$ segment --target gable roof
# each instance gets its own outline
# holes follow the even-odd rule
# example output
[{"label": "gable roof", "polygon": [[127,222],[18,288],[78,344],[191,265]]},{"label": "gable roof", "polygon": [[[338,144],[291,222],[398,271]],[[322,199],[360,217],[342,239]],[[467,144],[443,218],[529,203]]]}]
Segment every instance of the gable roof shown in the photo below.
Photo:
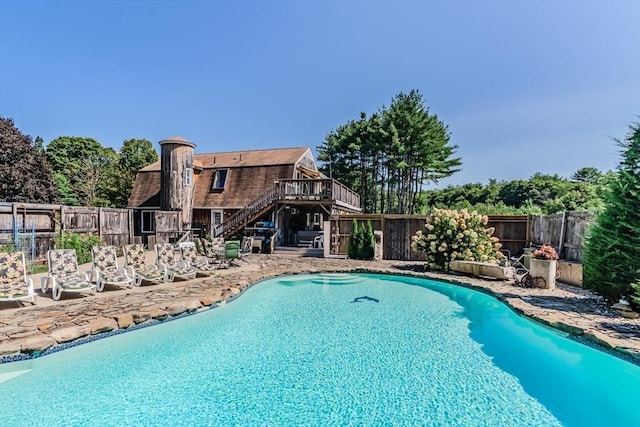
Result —
[{"label": "gable roof", "polygon": [[[310,149],[307,147],[297,147],[293,148],[286,148],[224,152],[200,154],[194,154],[194,166],[205,169],[210,168],[229,168],[242,167],[283,165],[294,164]],[[161,171],[160,159],[142,169],[138,172]]]},{"label": "gable roof", "polygon": [[[310,149],[306,147],[225,152],[194,155],[194,168],[201,171],[195,176],[194,183],[193,207],[241,208],[251,200],[258,196],[276,180],[281,179],[291,179],[294,175],[294,166]],[[137,207],[158,208],[160,203],[161,179],[161,162],[157,161],[138,171],[128,204],[129,207]],[[224,191],[220,192],[211,192],[210,188],[215,170],[221,168],[230,169]]]}]

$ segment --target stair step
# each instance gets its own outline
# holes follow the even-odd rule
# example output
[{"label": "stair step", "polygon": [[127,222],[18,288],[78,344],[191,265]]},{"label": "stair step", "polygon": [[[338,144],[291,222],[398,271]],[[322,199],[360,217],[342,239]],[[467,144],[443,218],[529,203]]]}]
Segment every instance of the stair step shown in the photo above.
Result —
[{"label": "stair step", "polygon": [[313,246],[313,240],[299,240],[297,244],[298,247],[304,247],[308,248]]}]

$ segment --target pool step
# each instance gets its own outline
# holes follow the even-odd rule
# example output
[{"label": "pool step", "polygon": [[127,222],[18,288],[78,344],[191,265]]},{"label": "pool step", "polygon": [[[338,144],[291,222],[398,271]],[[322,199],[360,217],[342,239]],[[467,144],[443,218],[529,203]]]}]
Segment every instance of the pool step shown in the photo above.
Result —
[{"label": "pool step", "polygon": [[347,273],[321,273],[316,275],[312,280],[312,283],[319,284],[340,285],[347,284],[353,284],[362,282],[366,279],[360,276],[354,275]]}]

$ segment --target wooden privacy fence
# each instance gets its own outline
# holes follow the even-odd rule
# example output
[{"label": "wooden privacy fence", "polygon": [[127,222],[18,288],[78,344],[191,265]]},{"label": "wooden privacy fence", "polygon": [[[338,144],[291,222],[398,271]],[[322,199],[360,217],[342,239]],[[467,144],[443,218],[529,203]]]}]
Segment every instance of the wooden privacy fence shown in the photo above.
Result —
[{"label": "wooden privacy fence", "polygon": [[503,250],[508,250],[510,255],[514,256],[519,254],[523,248],[528,246],[529,239],[530,220],[528,215],[489,215],[488,227],[495,227],[494,236],[499,238]]},{"label": "wooden privacy fence", "polygon": [[119,247],[125,244],[130,244],[133,240],[133,218],[129,209],[102,208],[94,207],[76,207],[60,206],[62,230],[66,232],[73,232],[81,234],[91,234],[100,237],[104,244]]},{"label": "wooden privacy fence", "polygon": [[[593,214],[585,212],[568,212],[564,214],[540,216],[516,215],[489,215],[488,227],[495,227],[494,235],[499,238],[503,249],[507,249],[513,256],[522,253],[523,248],[534,245],[550,244],[560,250],[562,260],[582,261],[583,240],[589,225],[593,220]],[[383,231],[383,259],[417,261],[426,259],[425,255],[411,251],[411,237],[419,230],[423,230],[427,216],[411,215],[385,215],[363,214],[359,215],[342,215],[331,219],[331,254],[346,255],[354,218],[361,224],[371,220],[373,231]]]},{"label": "wooden privacy fence", "polygon": [[343,255],[347,253],[348,244],[353,228],[353,220],[356,219],[360,225],[371,221],[373,231],[383,231],[383,259],[426,261],[426,255],[411,250],[411,236],[424,227],[427,216],[405,215],[388,215],[360,214],[358,215],[342,215],[331,219],[331,253]]},{"label": "wooden privacy fence", "polygon": [[[62,232],[70,232],[82,234],[92,234],[100,237],[104,244],[118,246],[133,242],[133,214],[131,209],[124,209],[89,207],[72,207],[60,205],[33,204],[27,203],[0,203],[0,245],[11,244],[14,240],[16,230],[32,227],[34,236],[35,258],[40,259],[44,258],[48,250],[54,247],[54,239]],[[9,224],[13,224],[13,229],[10,228]]]},{"label": "wooden privacy fence", "polygon": [[[53,240],[56,236],[56,221],[59,214],[60,205],[13,203],[0,203],[0,246],[5,245],[14,244],[16,239],[16,233],[29,230],[33,230],[33,244],[31,245],[33,253],[25,254],[34,261],[37,257],[43,257],[46,253],[53,245]],[[20,250],[24,250],[24,247],[19,247]]]},{"label": "wooden privacy fence", "polygon": [[[159,211],[155,211],[155,243],[171,243],[179,238],[181,234],[181,211]],[[151,242],[149,242],[149,249],[153,246]]]},{"label": "wooden privacy fence", "polygon": [[531,216],[531,234],[530,242],[534,245],[538,245],[547,244],[555,247],[559,252],[561,259],[580,262],[582,261],[584,246],[584,241],[589,225],[593,222],[595,218],[594,214],[587,212],[567,212],[560,214],[537,216]]}]

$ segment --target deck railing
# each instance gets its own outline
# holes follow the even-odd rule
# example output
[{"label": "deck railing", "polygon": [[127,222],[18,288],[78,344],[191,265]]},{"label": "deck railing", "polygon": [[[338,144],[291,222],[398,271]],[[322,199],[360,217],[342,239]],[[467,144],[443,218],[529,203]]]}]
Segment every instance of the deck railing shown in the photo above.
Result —
[{"label": "deck railing", "polygon": [[360,196],[344,185],[333,179],[285,179],[276,181],[273,186],[268,189],[253,200],[244,208],[237,211],[226,220],[220,228],[213,231],[217,235],[224,235],[237,229],[257,214],[262,212],[276,200],[320,201],[324,200],[329,201],[354,209],[360,209]]},{"label": "deck railing", "polygon": [[352,208],[360,209],[360,195],[334,179],[317,179],[313,180],[305,179],[288,179],[277,181],[278,193],[277,198],[284,200],[329,200],[347,205]]}]

